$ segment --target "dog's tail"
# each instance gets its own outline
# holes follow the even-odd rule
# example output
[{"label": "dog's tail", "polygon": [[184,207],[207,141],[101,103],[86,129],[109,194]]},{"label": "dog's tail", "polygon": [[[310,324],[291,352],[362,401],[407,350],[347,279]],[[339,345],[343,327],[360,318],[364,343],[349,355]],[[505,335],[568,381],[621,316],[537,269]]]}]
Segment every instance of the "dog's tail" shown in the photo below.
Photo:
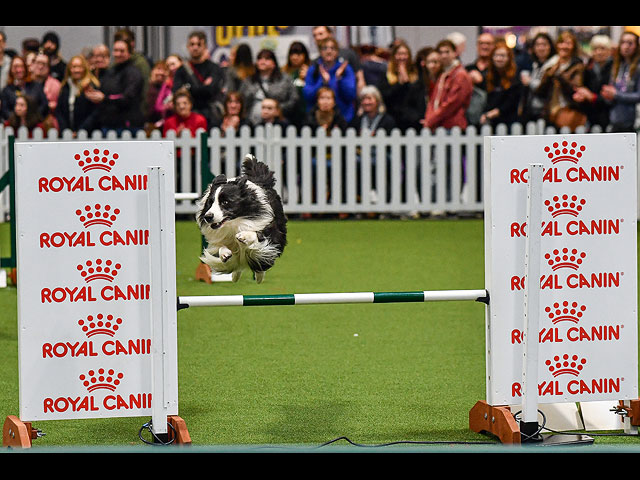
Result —
[{"label": "dog's tail", "polygon": [[273,188],[275,184],[274,174],[265,163],[258,161],[256,157],[248,153],[244,158],[242,166],[243,174],[254,183],[264,188]]}]

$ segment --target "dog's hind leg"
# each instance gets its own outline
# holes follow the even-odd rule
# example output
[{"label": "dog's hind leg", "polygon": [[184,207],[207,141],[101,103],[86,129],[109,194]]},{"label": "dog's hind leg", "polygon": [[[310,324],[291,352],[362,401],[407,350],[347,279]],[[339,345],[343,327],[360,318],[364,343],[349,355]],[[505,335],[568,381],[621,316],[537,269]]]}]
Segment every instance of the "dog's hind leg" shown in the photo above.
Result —
[{"label": "dog's hind leg", "polygon": [[240,278],[242,274],[242,270],[236,270],[232,272],[232,282],[237,282]]},{"label": "dog's hind leg", "polygon": [[264,279],[265,273],[264,271],[257,271],[253,273],[255,273],[255,277],[256,281],[258,284],[262,283],[263,279]]}]

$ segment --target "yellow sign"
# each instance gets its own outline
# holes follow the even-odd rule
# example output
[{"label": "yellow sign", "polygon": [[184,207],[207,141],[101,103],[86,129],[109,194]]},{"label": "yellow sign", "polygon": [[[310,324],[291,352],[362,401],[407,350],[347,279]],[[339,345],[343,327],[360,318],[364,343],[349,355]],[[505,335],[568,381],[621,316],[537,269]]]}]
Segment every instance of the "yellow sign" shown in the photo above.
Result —
[{"label": "yellow sign", "polygon": [[221,46],[228,46],[233,38],[251,37],[258,36],[279,36],[281,32],[290,27],[286,26],[215,26],[215,33],[216,45]]}]

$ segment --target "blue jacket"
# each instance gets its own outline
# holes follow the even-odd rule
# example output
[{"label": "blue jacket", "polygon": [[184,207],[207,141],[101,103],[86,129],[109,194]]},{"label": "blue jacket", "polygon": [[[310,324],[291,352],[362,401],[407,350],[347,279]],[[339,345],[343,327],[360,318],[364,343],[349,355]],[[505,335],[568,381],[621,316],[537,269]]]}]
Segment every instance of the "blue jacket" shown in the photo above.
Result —
[{"label": "blue jacket", "polygon": [[610,111],[610,122],[614,127],[629,128],[633,128],[636,117],[636,106],[640,101],[640,69],[636,70],[632,78],[628,76],[629,65],[624,64],[620,66],[620,71],[617,77],[611,79],[612,83],[617,87],[617,92]]},{"label": "blue jacket", "polygon": [[353,70],[350,65],[347,65],[341,77],[336,79],[336,72],[342,63],[339,59],[329,71],[330,76],[330,80],[325,86],[323,78],[318,69],[318,63],[322,63],[321,59],[311,65],[307,72],[303,94],[308,106],[308,111],[316,105],[316,94],[320,87],[327,86],[331,88],[336,94],[336,105],[348,124],[353,118],[355,113],[355,101],[357,93],[356,86],[356,78]]}]

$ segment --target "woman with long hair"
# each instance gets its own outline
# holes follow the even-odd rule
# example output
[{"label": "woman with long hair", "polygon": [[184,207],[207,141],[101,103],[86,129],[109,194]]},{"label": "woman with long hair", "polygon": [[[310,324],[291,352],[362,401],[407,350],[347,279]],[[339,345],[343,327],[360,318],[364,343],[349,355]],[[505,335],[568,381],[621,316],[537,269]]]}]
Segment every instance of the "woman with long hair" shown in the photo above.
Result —
[{"label": "woman with long hair", "polygon": [[94,76],[86,59],[81,55],[75,55],[68,61],[62,83],[55,114],[60,130],[71,129],[74,133],[81,129],[89,131],[94,127],[93,123],[97,105],[86,97],[86,92],[100,88],[100,81]]},{"label": "woman with long hair", "polygon": [[5,126],[11,126],[16,134],[20,127],[26,127],[30,138],[35,128],[40,128],[46,130],[42,117],[38,111],[37,104],[32,97],[18,93],[14,105],[14,110],[5,122]]},{"label": "woman with long hair", "polygon": [[558,36],[555,46],[557,53],[545,66],[537,92],[544,100],[544,119],[557,128],[568,127],[573,131],[578,127],[585,125],[587,119],[582,103],[573,98],[577,89],[585,84],[583,78],[585,66],[579,55],[579,47],[577,39],[574,34],[569,31],[563,31]]},{"label": "woman with long hair", "polygon": [[388,112],[394,119],[398,127],[403,131],[409,128],[421,129],[420,122],[426,109],[424,92],[420,80],[420,73],[413,60],[410,47],[405,42],[397,42],[391,51],[386,74],[382,78],[378,88],[387,107]]},{"label": "woman with long hair", "polygon": [[255,125],[261,121],[261,103],[263,99],[268,97],[278,100],[284,117],[288,119],[297,102],[298,94],[291,78],[280,70],[275,53],[269,49],[261,49],[256,56],[255,73],[243,81],[239,92],[244,96],[248,120]]},{"label": "woman with long hair", "polygon": [[223,102],[223,113],[221,118],[211,126],[219,128],[223,136],[225,135],[228,129],[233,128],[236,134],[238,134],[241,127],[245,125],[250,125],[246,118],[244,99],[240,92],[231,91],[233,92],[228,92]]},{"label": "woman with long hair", "polygon": [[495,126],[502,123],[509,126],[518,120],[518,108],[522,91],[522,85],[518,75],[514,52],[503,40],[497,40],[491,55],[485,78],[487,94],[487,101],[485,109],[480,118],[480,123]]},{"label": "woman with long hair", "polygon": [[640,56],[640,43],[638,35],[627,30],[621,36],[612,67],[610,84],[602,87],[602,95],[611,105],[609,119],[613,132],[635,132],[636,108],[640,100],[640,71],[638,67]]},{"label": "woman with long hair", "polygon": [[253,59],[253,53],[251,47],[245,43],[241,43],[231,47],[230,52],[229,65],[225,67],[225,80],[223,88],[223,92],[238,91],[243,81],[255,73],[255,67]]},{"label": "woman with long hair", "polygon": [[307,110],[307,104],[303,92],[307,73],[311,62],[309,53],[307,47],[301,41],[295,41],[290,44],[287,55],[287,62],[282,68],[283,73],[289,75],[293,82],[298,94],[297,104],[290,114],[289,121],[298,127],[302,126]]}]

